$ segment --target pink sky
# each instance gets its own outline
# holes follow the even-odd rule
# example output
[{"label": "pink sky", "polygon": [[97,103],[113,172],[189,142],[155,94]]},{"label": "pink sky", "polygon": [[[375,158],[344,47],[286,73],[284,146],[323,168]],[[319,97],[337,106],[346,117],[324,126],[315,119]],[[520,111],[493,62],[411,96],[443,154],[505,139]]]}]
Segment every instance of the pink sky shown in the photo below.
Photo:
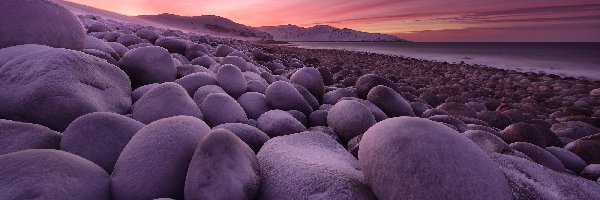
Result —
[{"label": "pink sky", "polygon": [[262,26],[292,24],[306,27],[323,24],[369,32],[392,34],[414,41],[593,41],[600,42],[600,2],[596,0],[434,0],[292,0],[285,1],[269,0],[112,0],[68,0],[78,3],[127,15],[142,15],[166,13],[190,16],[203,15],[218,15],[249,26]]}]

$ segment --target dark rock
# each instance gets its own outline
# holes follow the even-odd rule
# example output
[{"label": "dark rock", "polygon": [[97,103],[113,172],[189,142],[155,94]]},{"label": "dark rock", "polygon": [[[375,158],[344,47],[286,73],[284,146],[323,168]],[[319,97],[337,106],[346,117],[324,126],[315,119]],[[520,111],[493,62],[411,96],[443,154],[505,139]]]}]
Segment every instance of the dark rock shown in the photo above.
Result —
[{"label": "dark rock", "polygon": [[398,91],[396,84],[389,80],[380,76],[372,74],[366,74],[368,75],[361,76],[356,82],[356,93],[360,98],[365,99],[366,99],[369,92],[375,87],[379,85],[382,85],[387,87],[395,91]]},{"label": "dark rock", "polygon": [[132,81],[132,85],[134,88],[153,83],[158,83],[171,82],[175,80],[177,72],[173,59],[166,49],[159,47],[152,46],[150,47],[141,47],[130,50],[123,56],[119,62],[121,69],[127,73]]},{"label": "dark rock", "polygon": [[409,116],[415,116],[413,112],[412,108],[408,102],[399,94],[391,88],[383,85],[379,85],[374,87],[368,92],[367,99],[371,102],[376,105],[387,114],[388,117]]},{"label": "dark rock", "polygon": [[204,120],[210,127],[214,127],[221,124],[228,123],[245,123],[248,119],[243,109],[238,102],[227,94],[217,93],[213,93],[206,96],[206,97],[200,106],[200,110],[203,114]]},{"label": "dark rock", "polygon": [[202,119],[202,114],[198,107],[185,90],[184,88],[177,84],[169,82],[170,83],[164,83],[157,86],[149,91],[138,100],[132,107],[131,117],[136,120],[141,122],[147,124],[160,119],[181,115],[193,116]]},{"label": "dark rock", "polygon": [[243,141],[255,151],[253,152],[258,152],[261,148],[265,142],[266,142],[270,139],[268,135],[256,127],[245,124],[239,123],[224,123],[213,128],[215,129],[220,128],[229,130],[233,133]]},{"label": "dark rock", "polygon": [[20,122],[0,119],[0,155],[2,155],[13,152],[29,149],[60,149],[61,134],[41,125]]},{"label": "dark rock", "polygon": [[270,137],[274,137],[286,135],[306,131],[306,127],[299,121],[287,112],[280,110],[272,110],[263,114],[259,117],[257,121],[259,129],[266,133]]}]

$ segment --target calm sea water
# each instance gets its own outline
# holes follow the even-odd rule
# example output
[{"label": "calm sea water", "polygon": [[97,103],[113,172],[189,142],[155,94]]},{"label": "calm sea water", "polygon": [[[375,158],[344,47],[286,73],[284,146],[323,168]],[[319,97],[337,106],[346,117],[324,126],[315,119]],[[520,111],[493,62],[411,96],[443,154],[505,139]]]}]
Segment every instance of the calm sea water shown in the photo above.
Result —
[{"label": "calm sea water", "polygon": [[292,44],[302,48],[321,49],[339,49],[377,53],[401,56],[438,61],[443,61],[451,63],[464,61],[464,63],[486,65],[492,67],[522,71],[543,72],[551,74],[594,80],[600,80],[600,43],[437,43],[413,42],[415,43],[391,42],[293,42]]}]

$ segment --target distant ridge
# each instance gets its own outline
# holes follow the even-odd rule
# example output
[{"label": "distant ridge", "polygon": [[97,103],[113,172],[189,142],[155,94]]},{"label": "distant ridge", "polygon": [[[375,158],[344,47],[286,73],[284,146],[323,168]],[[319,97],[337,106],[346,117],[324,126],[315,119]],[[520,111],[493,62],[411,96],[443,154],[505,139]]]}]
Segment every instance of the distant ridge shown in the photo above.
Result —
[{"label": "distant ridge", "polygon": [[144,15],[136,16],[139,18],[186,31],[194,32],[217,36],[227,36],[237,38],[246,38],[258,40],[271,40],[273,39],[271,35],[267,33],[245,25],[237,23],[233,21],[223,17],[211,15],[193,16],[182,16],[166,13],[156,15]]},{"label": "distant ridge", "polygon": [[282,25],[278,26],[268,26],[258,27],[257,29],[268,33],[272,35],[274,40],[279,41],[407,41],[396,36],[377,33],[368,33],[345,28],[341,29],[326,25],[317,25],[309,28],[305,28],[294,25]]}]

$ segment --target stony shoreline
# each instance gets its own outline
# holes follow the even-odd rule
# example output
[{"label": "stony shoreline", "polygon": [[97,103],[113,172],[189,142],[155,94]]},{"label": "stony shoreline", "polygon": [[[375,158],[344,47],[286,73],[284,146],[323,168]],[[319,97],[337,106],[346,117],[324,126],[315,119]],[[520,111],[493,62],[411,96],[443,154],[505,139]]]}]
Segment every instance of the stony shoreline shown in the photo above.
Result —
[{"label": "stony shoreline", "polygon": [[205,199],[558,199],[600,199],[600,83],[467,65],[442,63],[375,54],[329,50],[310,50],[253,43],[117,21],[90,15],[74,15],[64,8],[48,1],[3,0],[0,5],[7,12],[0,12],[0,25],[7,34],[0,41],[0,199],[88,199],[92,200]]}]

